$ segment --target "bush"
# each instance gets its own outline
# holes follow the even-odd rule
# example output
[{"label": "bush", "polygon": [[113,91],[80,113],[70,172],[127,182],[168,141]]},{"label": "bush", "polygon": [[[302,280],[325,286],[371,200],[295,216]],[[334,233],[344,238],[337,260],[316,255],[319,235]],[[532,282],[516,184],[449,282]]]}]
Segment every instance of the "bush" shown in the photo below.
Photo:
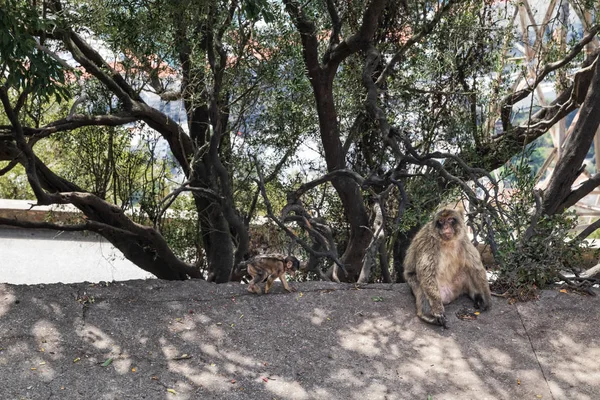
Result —
[{"label": "bush", "polygon": [[506,167],[501,178],[510,183],[510,198],[503,203],[498,203],[496,209],[497,213],[493,219],[493,237],[497,246],[496,260],[498,264],[497,276],[492,285],[494,291],[504,293],[510,298],[518,300],[529,300],[537,297],[538,290],[545,288],[554,283],[563,280],[565,271],[572,270],[583,261],[584,242],[574,239],[573,231],[577,224],[577,216],[573,210],[555,216],[537,215],[540,205],[536,200],[535,177],[525,156]]},{"label": "bush", "polygon": [[540,218],[532,236],[526,239],[521,235],[515,239],[509,236],[500,234],[497,259],[499,266],[496,280],[493,284],[494,291],[506,293],[508,297],[519,300],[529,300],[537,297],[537,291],[563,279],[563,273],[567,270],[571,270],[577,265],[583,262],[583,244],[578,240],[569,239],[569,234],[576,225],[577,219],[573,212],[566,214]]}]

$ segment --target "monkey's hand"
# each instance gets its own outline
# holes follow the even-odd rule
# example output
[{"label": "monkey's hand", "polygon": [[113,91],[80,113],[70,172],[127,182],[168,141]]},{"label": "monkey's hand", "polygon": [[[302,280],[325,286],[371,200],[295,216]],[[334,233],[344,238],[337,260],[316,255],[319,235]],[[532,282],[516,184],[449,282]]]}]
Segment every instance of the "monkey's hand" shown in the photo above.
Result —
[{"label": "monkey's hand", "polygon": [[297,288],[293,286],[289,285],[288,289],[287,287],[286,290],[291,293],[292,292],[296,292],[297,290]]},{"label": "monkey's hand", "polygon": [[474,306],[475,308],[480,310],[485,311],[489,308],[489,304],[488,303],[481,294],[477,293],[474,297]]}]

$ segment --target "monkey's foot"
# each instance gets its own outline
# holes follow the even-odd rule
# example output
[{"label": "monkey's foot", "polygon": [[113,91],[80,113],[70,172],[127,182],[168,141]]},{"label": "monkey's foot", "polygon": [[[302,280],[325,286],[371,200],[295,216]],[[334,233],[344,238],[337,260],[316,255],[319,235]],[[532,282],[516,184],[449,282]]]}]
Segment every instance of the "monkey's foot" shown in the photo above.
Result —
[{"label": "monkey's foot", "polygon": [[253,293],[260,294],[262,293],[261,288],[257,286],[252,285],[247,288],[248,292]]},{"label": "monkey's foot", "polygon": [[444,313],[443,313],[439,315],[434,315],[435,323],[445,328],[446,330],[447,328],[448,330],[447,319]]},{"label": "monkey's foot", "polygon": [[292,292],[296,292],[297,290],[298,289],[293,286],[288,287],[290,288],[286,288],[287,291],[291,293]]},{"label": "monkey's foot", "polygon": [[442,314],[422,315],[418,315],[418,317],[428,323],[442,326],[447,329],[448,327],[447,323],[447,319],[444,313],[440,313]]}]

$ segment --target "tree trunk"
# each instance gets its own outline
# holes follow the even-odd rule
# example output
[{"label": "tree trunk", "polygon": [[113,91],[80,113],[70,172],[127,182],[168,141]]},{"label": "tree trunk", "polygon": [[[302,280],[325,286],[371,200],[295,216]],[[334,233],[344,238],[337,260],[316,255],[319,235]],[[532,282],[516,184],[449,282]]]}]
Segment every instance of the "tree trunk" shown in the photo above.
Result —
[{"label": "tree trunk", "polygon": [[[386,0],[372,0],[365,9],[361,26],[354,35],[348,37],[336,46],[330,46],[324,56],[324,66],[319,63],[319,40],[317,36],[318,29],[310,18],[305,14],[301,4],[293,0],[284,0],[285,7],[297,27],[302,42],[304,59],[308,76],[314,93],[319,121],[320,133],[325,155],[328,172],[345,168],[345,154],[341,143],[333,92],[333,82],[341,62],[351,55],[356,53],[371,43],[378,24],[379,18],[386,4]],[[350,235],[347,247],[340,260],[345,266],[349,276],[342,275],[339,280],[348,281],[356,281],[361,270],[363,258],[373,233],[367,228],[369,220],[363,197],[359,186],[351,177],[339,176],[331,181],[341,200],[346,218],[350,226]]]},{"label": "tree trunk", "polygon": [[544,193],[542,207],[543,213],[550,215],[562,213],[567,205],[565,201],[572,192],[571,188],[576,179],[582,172],[582,164],[589,150],[600,123],[600,61],[596,58],[593,77],[586,96],[579,112],[579,117],[571,134],[567,139],[551,179]]},{"label": "tree trunk", "polygon": [[420,226],[414,226],[407,231],[408,232],[403,232],[397,235],[393,243],[393,264],[394,270],[396,274],[396,283],[405,283],[404,274],[403,276],[404,268],[403,264],[405,256],[409,246],[411,242],[414,237],[418,232],[420,230]]},{"label": "tree trunk", "polygon": [[377,256],[379,253],[381,248],[381,244],[384,243],[385,239],[384,218],[382,208],[380,202],[375,202],[373,208],[375,215],[372,226],[373,236],[370,243],[365,252],[362,269],[357,283],[368,283],[371,276],[372,269],[376,264]]},{"label": "tree trunk", "polygon": [[208,275],[207,280],[218,283],[223,283],[229,281],[232,268],[234,264],[233,255],[233,244],[228,224],[220,210],[220,205],[214,203],[204,198],[195,197],[195,201],[199,217],[201,235],[206,256],[208,268]]},{"label": "tree trunk", "polygon": [[[125,257],[140,268],[155,275],[158,279],[175,280],[183,280],[188,279],[187,269],[191,267],[181,261],[170,252],[167,254],[157,251],[153,251],[154,246],[152,242],[146,238],[139,235],[134,236],[129,234],[120,233],[112,230],[98,232],[123,253]],[[192,277],[199,278],[199,274],[195,273]]]},{"label": "tree trunk", "polygon": [[[175,256],[160,233],[152,228],[137,224],[130,220],[121,209],[107,202],[92,194],[87,193],[72,183],[58,176],[48,168],[39,158],[35,157],[34,161],[36,174],[41,187],[48,192],[52,202],[60,204],[70,203],[82,211],[90,222],[90,229],[104,237],[123,253],[126,258],[142,269],[151,273],[162,279],[177,280],[191,278],[201,278],[199,270],[193,266],[182,261]],[[14,145],[4,141],[0,158],[15,160],[27,165],[28,161]],[[14,226],[19,226],[20,221],[15,221]]]},{"label": "tree trunk", "polygon": [[[347,247],[340,260],[348,272],[348,277],[343,274],[339,277],[341,281],[356,281],[362,268],[362,264],[366,249],[371,241],[372,233],[368,228],[369,220],[363,197],[358,184],[351,178],[342,176],[332,179],[332,185],[339,195],[343,206],[346,219],[350,226],[350,235]],[[342,144],[339,137],[339,129],[334,101],[331,77],[320,74],[321,80],[312,79],[319,120],[320,130],[328,172],[344,168],[344,157]]]}]

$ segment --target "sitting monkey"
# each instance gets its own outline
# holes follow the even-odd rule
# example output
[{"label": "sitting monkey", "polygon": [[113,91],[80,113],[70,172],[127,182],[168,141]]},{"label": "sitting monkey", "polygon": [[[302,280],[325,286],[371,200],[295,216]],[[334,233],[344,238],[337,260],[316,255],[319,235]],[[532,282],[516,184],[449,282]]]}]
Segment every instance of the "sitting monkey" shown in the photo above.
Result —
[{"label": "sitting monkey", "polygon": [[286,272],[293,276],[300,267],[299,260],[293,256],[284,256],[280,254],[267,254],[256,256],[246,262],[248,274],[252,277],[247,290],[254,293],[261,294],[261,288],[257,285],[267,279],[264,291],[266,295],[269,291],[276,277],[280,279],[285,289],[289,292],[297,290],[290,286],[285,279]]},{"label": "sitting monkey", "polygon": [[485,310],[491,307],[491,294],[485,270],[482,264],[480,254],[466,235],[466,227],[461,213],[451,209],[443,209],[437,213],[432,221],[428,223],[417,233],[408,250],[404,262],[404,276],[409,285],[416,300],[416,308],[417,316],[426,322],[447,327],[447,321],[444,311],[444,304],[448,304],[463,294],[468,294],[473,301],[476,308]]}]

